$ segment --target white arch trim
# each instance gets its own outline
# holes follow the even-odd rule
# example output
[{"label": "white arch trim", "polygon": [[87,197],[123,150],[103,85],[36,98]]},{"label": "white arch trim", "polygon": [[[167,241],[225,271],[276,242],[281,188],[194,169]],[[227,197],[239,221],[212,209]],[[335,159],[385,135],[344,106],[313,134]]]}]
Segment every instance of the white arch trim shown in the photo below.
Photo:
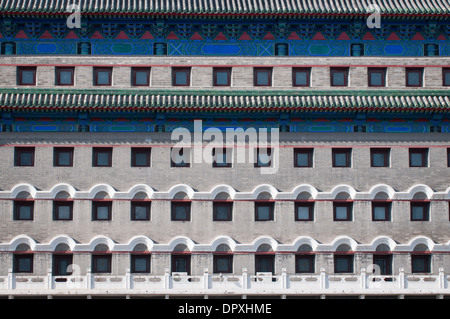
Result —
[{"label": "white arch trim", "polygon": [[356,191],[354,188],[348,185],[342,184],[341,184],[334,187],[331,192],[331,198],[329,199],[336,199],[336,196],[341,193],[345,193],[349,194],[350,198],[353,199],[354,199],[357,192]]},{"label": "white arch trim", "polygon": [[339,236],[332,241],[330,249],[331,251],[336,252],[340,245],[348,245],[354,253],[356,250],[357,252],[358,244],[355,240],[348,236],[342,235],[343,236]]},{"label": "white arch trim", "polygon": [[396,250],[397,244],[393,239],[387,236],[379,236],[375,238],[370,245],[370,248],[367,250],[373,251],[375,252],[378,246],[381,245],[387,245],[389,248],[391,252],[395,250]]},{"label": "white arch trim", "polygon": [[94,250],[97,246],[102,244],[107,246],[109,251],[115,251],[115,244],[113,240],[106,236],[102,235],[97,235],[89,242],[88,247],[90,251],[94,251]]},{"label": "white arch trim", "polygon": [[319,243],[314,239],[310,237],[306,236],[301,236],[296,238],[291,246],[292,247],[291,250],[295,252],[296,251],[302,246],[305,245],[307,245],[311,247],[313,251],[316,251],[319,245]]},{"label": "white arch trim", "polygon": [[272,199],[276,199],[276,198],[278,194],[278,190],[274,187],[272,185],[266,184],[260,184],[262,185],[258,185],[252,192],[252,199],[257,199],[260,194],[266,192],[270,194]]},{"label": "white arch trim", "polygon": [[369,199],[374,199],[378,193],[385,193],[388,195],[389,199],[393,199],[395,195],[396,192],[395,191],[391,186],[384,184],[376,184],[378,185],[374,185],[369,191]]},{"label": "white arch trim", "polygon": [[189,199],[191,199],[194,197],[195,191],[189,186],[185,184],[178,184],[174,186],[173,186],[168,192],[169,199],[173,199],[178,193],[182,192],[186,193]]},{"label": "white arch trim", "polygon": [[408,244],[409,245],[409,249],[410,251],[414,251],[415,247],[418,245],[422,244],[426,246],[427,246],[429,251],[433,251],[435,247],[435,245],[434,241],[429,238],[425,236],[417,236],[410,240]]},{"label": "white arch trim", "polygon": [[256,238],[251,245],[251,247],[250,251],[252,252],[256,252],[260,246],[265,244],[270,246],[275,253],[278,249],[278,243],[276,240],[269,236],[261,236],[257,238]]},{"label": "white arch trim", "polygon": [[130,189],[126,195],[126,196],[128,199],[132,199],[139,193],[145,193],[148,197],[150,199],[153,197],[154,191],[150,186],[143,184],[139,184],[135,185],[131,188]]},{"label": "white arch trim", "polygon": [[62,191],[66,192],[74,199],[83,199],[92,200],[100,192],[106,192],[111,199],[133,199],[136,194],[140,192],[145,192],[150,199],[164,199],[169,200],[174,198],[178,192],[182,192],[186,193],[189,199],[208,200],[214,200],[217,195],[222,192],[229,194],[231,199],[236,200],[256,200],[261,193],[266,192],[270,194],[273,200],[295,200],[300,193],[305,192],[311,194],[312,199],[325,200],[334,200],[339,193],[347,193],[352,200],[373,200],[378,193],[383,192],[387,194],[391,200],[411,200],[417,193],[422,192],[426,195],[427,199],[432,199],[443,200],[450,199],[450,187],[444,191],[434,192],[429,186],[422,184],[418,184],[411,187],[405,191],[395,191],[391,186],[384,184],[377,184],[371,187],[369,191],[362,192],[358,192],[351,186],[342,184],[336,186],[329,192],[319,191],[311,185],[307,184],[301,184],[297,186],[291,191],[285,192],[279,191],[271,185],[267,184],[262,184],[257,186],[251,191],[238,192],[233,187],[223,184],[217,185],[208,192],[196,192],[191,186],[184,184],[178,184],[170,188],[167,192],[161,191],[156,191],[148,185],[144,184],[138,184],[131,187],[128,191],[122,192],[117,191],[111,186],[107,184],[97,184],[87,191],[80,191],[69,184],[63,183],[56,184],[48,191],[39,191],[32,185],[25,183],[15,185],[10,191],[0,191],[0,198],[5,199],[15,199],[19,193],[26,192],[30,194],[33,199],[54,199]]},{"label": "white arch trim", "polygon": [[315,239],[308,236],[299,236],[290,244],[279,243],[273,238],[269,236],[261,236],[256,238],[253,242],[245,244],[238,243],[230,237],[225,235],[217,236],[210,244],[197,244],[189,238],[184,236],[180,236],[174,237],[168,244],[156,244],[151,239],[146,236],[142,235],[132,237],[127,243],[118,244],[106,236],[100,235],[96,236],[88,243],[78,243],[71,237],[67,235],[59,235],[54,237],[47,243],[38,243],[32,238],[26,234],[22,234],[17,236],[8,243],[0,243],[0,251],[14,252],[20,244],[24,244],[28,245],[32,251],[53,252],[59,244],[67,244],[72,252],[92,252],[100,244],[106,245],[111,252],[118,251],[131,252],[139,244],[143,244],[147,246],[149,251],[168,252],[173,252],[176,246],[180,244],[186,245],[191,252],[201,251],[206,252],[214,252],[220,244],[224,244],[229,246],[232,252],[242,252],[255,253],[261,245],[266,244],[270,246],[274,252],[296,252],[298,248],[305,244],[311,246],[313,252],[335,252],[341,244],[349,245],[353,252],[376,252],[376,248],[381,244],[387,245],[392,252],[413,252],[415,247],[420,244],[426,245],[431,252],[436,251],[441,251],[450,252],[450,241],[440,244],[435,243],[433,240],[425,236],[418,236],[403,244],[398,244],[391,238],[387,236],[379,236],[373,239],[371,243],[363,244],[359,244],[355,240],[348,236],[338,236],[330,243],[319,243]]},{"label": "white arch trim", "polygon": [[210,251],[216,251],[218,247],[219,246],[223,244],[223,245],[227,245],[231,250],[231,251],[235,251],[236,247],[236,241],[231,238],[232,237],[226,236],[219,236],[215,238],[210,245]]},{"label": "white arch trim", "polygon": [[308,193],[311,195],[312,199],[316,199],[318,194],[318,193],[317,189],[312,186],[308,184],[302,184],[300,185],[299,185],[292,190],[291,199],[296,200],[299,195],[300,194],[304,192]]},{"label": "white arch trim", "polygon": [[36,198],[37,191],[35,187],[32,185],[26,183],[22,183],[13,187],[10,194],[10,198],[14,199],[15,198],[22,192],[28,192],[34,200],[34,198]]},{"label": "white arch trim", "polygon": [[61,192],[66,192],[71,196],[69,197],[74,198],[76,194],[76,189],[72,186],[68,184],[64,183],[61,183],[56,185],[50,190],[50,194],[51,198],[56,198],[57,195]]},{"label": "white arch trim", "polygon": [[186,245],[190,252],[191,251],[195,250],[195,244],[190,238],[183,236],[178,236],[174,238],[173,238],[169,244],[168,246],[169,250],[169,251],[173,252],[177,245],[182,244],[182,245]]},{"label": "white arch trim", "polygon": [[210,193],[210,196],[209,196],[211,200],[214,200],[218,194],[222,193],[226,193],[231,197],[229,198],[234,199],[236,194],[236,193],[235,189],[228,185],[221,184],[223,185],[218,185],[213,188]]},{"label": "white arch trim", "polygon": [[89,191],[88,194],[88,198],[90,199],[94,199],[97,194],[101,192],[106,192],[109,196],[111,199],[115,197],[116,196],[114,196],[116,192],[112,186],[105,184],[96,184],[98,185],[94,185]]},{"label": "white arch trim", "polygon": [[408,194],[408,199],[412,200],[415,195],[416,194],[422,192],[427,196],[427,199],[431,199],[434,193],[434,192],[429,186],[422,184],[412,186],[407,192]]},{"label": "white arch trim", "polygon": [[4,245],[6,249],[4,250],[8,251],[12,252],[16,250],[19,245],[24,244],[28,245],[32,251],[36,251],[37,244],[35,240],[27,235],[25,234],[21,234],[12,239],[8,245]]},{"label": "white arch trim", "polygon": [[126,248],[129,251],[133,251],[136,246],[140,244],[146,245],[147,249],[150,251],[152,251],[154,246],[154,242],[149,238],[145,236],[133,236],[135,237],[131,238],[129,242],[127,243]]},{"label": "white arch trim", "polygon": [[55,251],[58,245],[61,244],[66,244],[70,249],[72,251],[76,248],[76,243],[74,239],[69,236],[65,235],[58,235],[51,240],[47,247],[41,247],[47,251]]}]

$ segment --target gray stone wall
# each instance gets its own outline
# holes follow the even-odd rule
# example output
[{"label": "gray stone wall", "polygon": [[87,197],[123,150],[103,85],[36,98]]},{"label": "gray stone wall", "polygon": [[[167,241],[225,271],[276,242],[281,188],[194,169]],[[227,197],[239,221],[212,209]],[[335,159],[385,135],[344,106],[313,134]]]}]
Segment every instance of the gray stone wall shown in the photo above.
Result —
[{"label": "gray stone wall", "polygon": [[[448,67],[448,59],[439,57],[405,58],[381,58],[368,57],[334,58],[313,58],[309,57],[301,58],[292,57],[276,58],[266,58],[226,57],[228,59],[196,57],[185,58],[149,57],[120,58],[116,57],[97,57],[93,56],[83,57],[18,57],[2,57],[3,64],[0,68],[1,77],[0,82],[0,87],[15,87],[17,82],[16,75],[16,67],[10,65],[37,65],[37,87],[42,88],[55,87],[55,66],[75,66],[75,88],[93,88],[93,66],[113,66],[112,88],[131,88],[131,66],[151,66],[151,87],[172,89],[172,66],[191,66],[191,88],[223,90],[253,88],[253,67],[258,66],[273,66],[272,87],[257,87],[265,90],[278,89],[292,89],[292,67],[311,66],[311,87],[306,90],[325,89],[330,89],[330,66],[344,66],[349,67],[349,88],[358,89],[368,89],[367,72],[367,68],[382,65],[387,66],[387,89],[393,89],[406,88],[405,77],[405,67],[418,66],[424,67],[424,88],[442,88],[442,69],[440,65]],[[213,66],[228,66],[232,67],[231,87],[213,87]]]},{"label": "gray stone wall", "polygon": [[[2,133],[0,137],[0,172],[0,191],[10,191],[21,183],[31,184],[39,191],[49,191],[58,183],[68,183],[78,191],[89,191],[94,185],[103,183],[111,186],[118,192],[126,192],[136,184],[146,184],[158,192],[166,192],[176,184],[187,184],[197,192],[209,192],[219,184],[229,185],[238,192],[252,192],[258,185],[270,184],[280,192],[290,192],[298,185],[309,184],[321,192],[329,192],[339,184],[351,185],[357,192],[367,192],[376,184],[387,184],[397,192],[407,192],[413,185],[425,184],[435,192],[446,192],[449,186],[447,155],[449,144],[446,134],[433,133],[423,134],[335,134],[331,137],[323,134],[282,133],[280,140],[280,168],[276,174],[264,175],[250,163],[234,163],[232,168],[214,168],[209,163],[192,163],[190,168],[170,168],[170,147],[173,143],[169,133],[136,134],[116,133],[111,134],[93,133],[54,134],[49,133]],[[13,221],[13,199],[0,199],[0,243],[8,243],[20,234],[26,234],[39,243],[49,243],[53,238],[65,234],[81,244],[88,244],[96,235],[104,235],[119,244],[126,244],[135,236],[146,236],[156,243],[167,244],[177,236],[184,236],[199,244],[210,244],[218,236],[228,236],[242,244],[252,244],[259,236],[269,236],[281,244],[291,244],[300,236],[310,237],[321,243],[330,244],[340,236],[348,236],[360,244],[370,244],[379,236],[388,236],[400,244],[406,244],[418,236],[424,236],[439,244],[446,244],[448,240],[449,215],[448,200],[430,200],[430,221],[410,222],[410,200],[396,200],[392,201],[392,221],[372,222],[371,200],[355,200],[353,204],[353,221],[333,221],[333,200],[315,200],[314,221],[298,222],[294,221],[294,200],[275,200],[274,221],[254,221],[254,200],[234,200],[233,220],[225,222],[212,221],[212,200],[193,200],[190,221],[170,221],[170,200],[152,200],[151,221],[130,221],[130,200],[113,200],[112,221],[91,221],[92,200],[74,199],[74,217],[72,221],[56,221],[52,220],[53,198],[35,200],[34,221]],[[152,146],[151,168],[131,168],[131,146]],[[53,146],[74,146],[74,167],[66,168],[53,166]],[[293,149],[299,146],[314,147],[314,168],[294,168],[293,163]],[[14,167],[14,146],[35,146],[35,167]],[[104,168],[92,167],[92,146],[113,146],[112,167]],[[370,168],[370,147],[391,147],[391,166],[387,168]],[[352,147],[352,168],[332,168],[331,149],[339,146]],[[429,167],[409,168],[408,149],[417,146],[429,146]],[[212,253],[192,255],[192,273],[201,274],[206,267],[212,273]],[[152,274],[162,274],[165,268],[170,268],[170,251],[152,254]],[[254,273],[254,255],[250,253],[234,255],[234,271],[239,274],[243,267]],[[294,268],[294,255],[282,253],[275,256],[276,274],[285,268],[292,273]],[[316,273],[322,268],[333,272],[332,252],[323,252],[316,255]],[[113,254],[113,272],[122,274],[129,265],[128,254]],[[45,273],[51,266],[51,254],[36,253],[39,262],[35,268],[37,273]],[[436,253],[432,258],[433,272],[443,266],[448,272],[450,265],[447,254]],[[408,253],[394,254],[394,271],[403,266],[408,273],[411,267]],[[11,254],[0,254],[0,270],[4,275],[11,266]],[[371,255],[363,254],[355,260],[355,272],[371,263]],[[90,254],[78,252],[75,257],[83,270],[90,266]]]}]

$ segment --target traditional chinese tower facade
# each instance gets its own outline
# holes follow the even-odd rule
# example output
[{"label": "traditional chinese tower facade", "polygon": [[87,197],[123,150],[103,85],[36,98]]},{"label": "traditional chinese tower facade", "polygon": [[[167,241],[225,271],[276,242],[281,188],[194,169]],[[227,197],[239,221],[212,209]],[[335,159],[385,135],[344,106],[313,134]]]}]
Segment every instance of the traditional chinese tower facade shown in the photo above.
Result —
[{"label": "traditional chinese tower facade", "polygon": [[[450,3],[446,0],[420,1],[376,1],[369,8],[365,1],[210,0],[79,1],[79,6],[68,9],[66,1],[0,1],[0,173],[0,295],[5,297],[42,296],[122,297],[225,296],[251,297],[265,295],[276,298],[350,296],[357,298],[427,296],[442,298],[449,295],[450,251],[450,114]],[[242,146],[208,149],[205,139],[200,152],[211,152],[213,162],[195,161],[193,147],[186,147],[173,158],[174,132],[204,133],[241,129],[247,134],[263,129],[278,133],[268,148]],[[249,153],[246,161],[236,160],[241,148]]]}]

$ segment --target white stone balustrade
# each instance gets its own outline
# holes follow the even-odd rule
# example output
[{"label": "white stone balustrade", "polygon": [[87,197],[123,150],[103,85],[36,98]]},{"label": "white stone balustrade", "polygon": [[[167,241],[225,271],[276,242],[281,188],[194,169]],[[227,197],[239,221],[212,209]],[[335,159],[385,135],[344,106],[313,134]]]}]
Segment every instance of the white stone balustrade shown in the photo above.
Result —
[{"label": "white stone balustrade", "polygon": [[284,295],[340,295],[344,293],[348,295],[375,295],[379,294],[404,295],[442,295],[450,293],[448,278],[441,267],[439,274],[431,275],[406,275],[403,269],[399,269],[398,275],[390,276],[370,275],[363,267],[359,274],[327,274],[323,268],[319,274],[287,274],[284,268],[281,275],[273,275],[269,273],[258,273],[254,275],[249,275],[244,267],[241,275],[217,274],[210,274],[206,269],[203,275],[198,276],[188,275],[184,273],[170,273],[167,268],[164,275],[160,276],[140,274],[131,274],[128,268],[125,275],[121,276],[94,274],[88,268],[85,276],[53,276],[50,268],[46,276],[34,276],[14,274],[10,268],[8,275],[0,277],[0,295],[74,295],[103,295],[107,294],[124,295],[142,295],[146,294],[161,295],[175,295],[180,294],[201,295],[255,295],[259,294]]}]

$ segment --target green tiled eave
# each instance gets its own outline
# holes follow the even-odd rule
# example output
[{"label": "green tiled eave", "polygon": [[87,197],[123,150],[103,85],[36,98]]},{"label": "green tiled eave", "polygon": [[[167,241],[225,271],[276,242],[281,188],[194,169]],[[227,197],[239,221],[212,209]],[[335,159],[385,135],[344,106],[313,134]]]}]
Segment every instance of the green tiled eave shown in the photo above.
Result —
[{"label": "green tiled eave", "polygon": [[176,96],[180,95],[207,96],[401,96],[405,97],[410,96],[450,96],[450,89],[415,89],[401,90],[387,89],[365,90],[341,89],[343,90],[328,90],[310,89],[306,90],[296,89],[276,89],[260,90],[256,89],[246,90],[226,90],[204,89],[141,89],[123,89],[107,88],[93,89],[59,88],[41,88],[26,87],[22,88],[0,88],[0,93],[23,94],[61,94],[116,95],[157,95]]},{"label": "green tiled eave", "polygon": [[0,109],[29,110],[43,109],[52,110],[128,110],[141,111],[164,110],[199,111],[265,111],[269,110],[306,111],[324,110],[329,111],[350,111],[363,110],[379,112],[442,112],[446,113],[450,111],[450,94],[448,90],[433,90],[395,91],[382,90],[372,91],[347,91],[343,92],[335,91],[228,91],[194,90],[173,91],[167,90],[121,90],[39,89],[0,89]]},{"label": "green tiled eave", "polygon": [[[316,0],[293,1],[287,0],[199,0],[141,0],[137,1],[121,0],[78,0],[82,13],[90,13],[95,14],[110,13],[119,14],[123,13],[146,14],[207,14],[211,15],[232,14],[339,14],[370,14],[369,4],[375,4],[379,6],[382,14],[450,14],[450,0],[375,0],[371,1],[363,0],[332,0],[328,1]],[[22,0],[0,0],[0,12],[5,13],[65,13],[68,2],[64,0],[32,0],[28,1]]]}]

